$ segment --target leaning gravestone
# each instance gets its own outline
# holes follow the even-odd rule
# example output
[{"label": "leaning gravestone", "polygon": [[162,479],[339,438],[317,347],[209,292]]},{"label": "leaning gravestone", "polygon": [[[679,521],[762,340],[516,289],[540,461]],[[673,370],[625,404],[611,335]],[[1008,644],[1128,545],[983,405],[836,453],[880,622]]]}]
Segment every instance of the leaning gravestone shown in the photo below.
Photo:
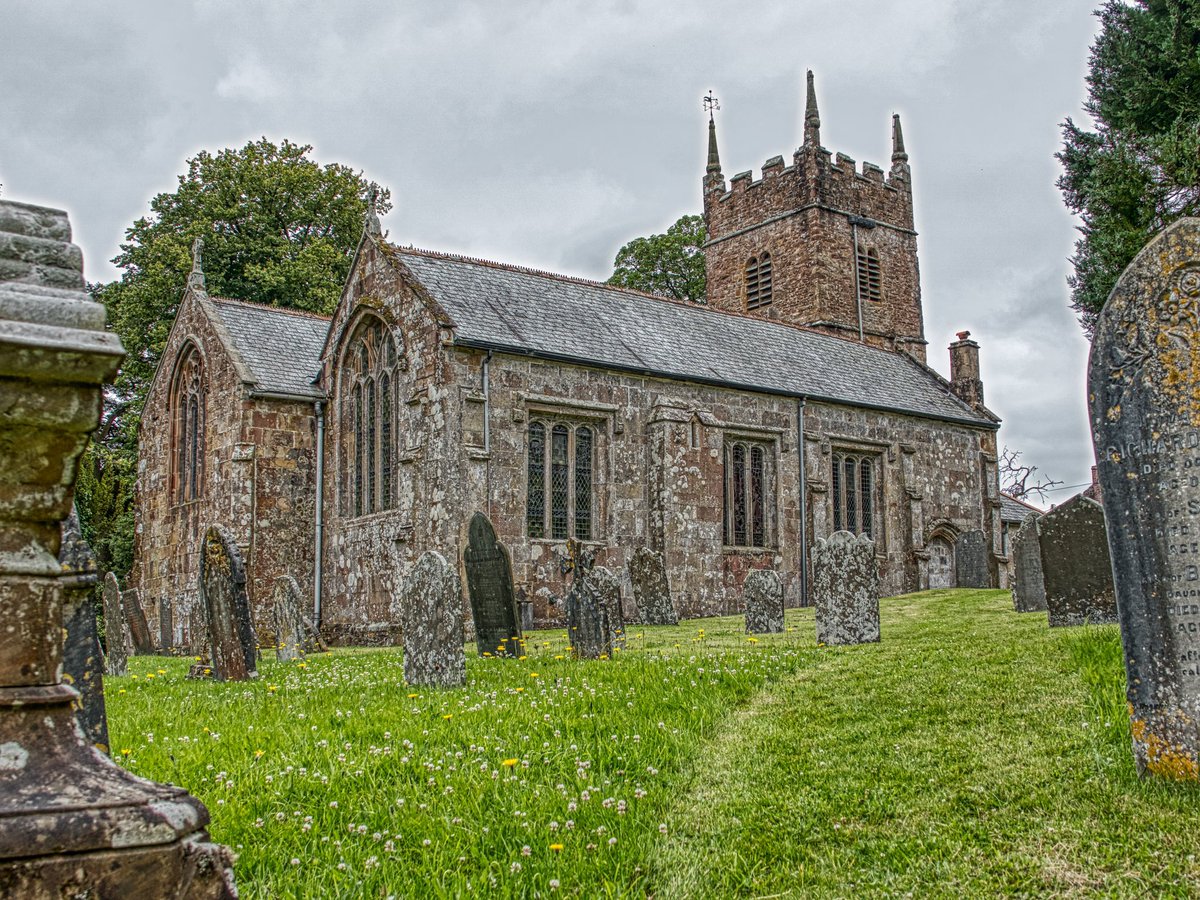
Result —
[{"label": "leaning gravestone", "polygon": [[200,562],[200,595],[207,614],[208,631],[212,676],[219,681],[238,681],[256,677],[256,645],[246,589],[246,577],[244,563],[232,536],[224,526],[214,525],[207,530],[201,547]]},{"label": "leaning gravestone", "polygon": [[782,583],[778,575],[774,570],[764,569],[755,569],[747,573],[743,587],[746,632],[752,634],[784,632],[784,605]]},{"label": "leaning gravestone", "polygon": [[276,579],[272,607],[272,616],[276,657],[276,661],[293,661],[303,658],[306,648],[306,629],[302,612],[303,596],[297,583],[292,576],[281,576]]},{"label": "leaning gravestone", "polygon": [[93,746],[105,753],[109,751],[109,744],[103,688],[104,659],[98,638],[96,613],[92,599],[93,590],[98,578],[94,556],[82,535],[76,512],[72,509],[71,515],[62,523],[62,539],[58,559],[62,568],[63,614],[65,633],[62,664],[64,675],[70,677],[71,684],[81,694],[76,709],[76,717],[84,734]]},{"label": "leaning gravestone", "polygon": [[135,655],[153,655],[156,651],[141,602],[140,591],[135,588],[121,592],[121,602]]},{"label": "leaning gravestone", "polygon": [[1037,523],[1049,624],[1053,627],[1116,623],[1117,614],[1103,507],[1080,494],[1041,517]]},{"label": "leaning gravestone", "polygon": [[956,583],[959,588],[987,588],[991,586],[991,581],[988,560],[988,548],[986,536],[982,531],[974,530],[961,534],[955,544],[955,553]]},{"label": "leaning gravestone", "polygon": [[630,560],[628,568],[634,597],[641,623],[647,625],[678,625],[678,615],[672,603],[664,555],[645,546],[636,549]]},{"label": "leaning gravestone", "polygon": [[1125,660],[1134,754],[1139,771],[1192,780],[1200,779],[1200,218],[1179,219],[1143,249],[1121,276],[1098,319],[1089,364],[1089,397],[1093,438],[1108,527],[1108,536]]},{"label": "leaning gravestone", "polygon": [[1037,531],[1037,520],[1041,517],[1032,511],[1024,520],[1013,541],[1012,552],[1015,571],[1011,591],[1015,612],[1033,612],[1046,611],[1047,607],[1040,543]]},{"label": "leaning gravestone", "polygon": [[407,581],[397,610],[403,630],[405,680],[409,685],[427,687],[462,687],[466,682],[463,631],[463,614],[460,577],[451,568],[444,557],[435,551],[427,551],[421,556]]},{"label": "leaning gravestone", "polygon": [[874,543],[866,534],[856,537],[849,532],[838,531],[826,539],[818,539],[812,555],[813,584],[811,589],[815,597],[816,640],[820,644],[832,646],[878,642],[880,638],[879,585]]},{"label": "leaning gravestone", "polygon": [[102,588],[103,610],[105,626],[106,673],[111,676],[123,676],[127,674],[127,661],[130,654],[130,643],[126,628],[126,622],[121,603],[121,594],[116,575],[110,571],[106,574]]},{"label": "leaning gravestone", "polygon": [[519,613],[513,588],[511,564],[507,550],[497,539],[491,523],[482,513],[476,513],[471,519],[468,530],[468,544],[463,553],[478,653],[482,656],[518,656],[521,635]]}]

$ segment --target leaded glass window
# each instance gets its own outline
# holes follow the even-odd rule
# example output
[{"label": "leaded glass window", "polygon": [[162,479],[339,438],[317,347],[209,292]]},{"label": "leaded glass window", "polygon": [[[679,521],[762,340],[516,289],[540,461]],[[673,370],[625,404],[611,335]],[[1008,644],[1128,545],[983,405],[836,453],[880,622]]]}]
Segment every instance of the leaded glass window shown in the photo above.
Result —
[{"label": "leaded glass window", "polygon": [[575,537],[580,540],[590,540],[592,519],[591,511],[592,485],[592,430],[586,427],[578,427],[575,433],[575,477],[574,481],[575,513],[574,517]]},{"label": "leaded glass window", "polygon": [[527,522],[529,538],[545,538],[545,427],[540,421],[530,424],[528,437],[527,490]]},{"label": "leaded glass window", "polygon": [[771,445],[747,440],[737,440],[725,444],[725,513],[723,523],[723,538],[726,545],[733,546],[766,547],[773,545],[773,522],[774,490]]},{"label": "leaded glass window", "polygon": [[875,537],[875,514],[877,483],[876,468],[878,457],[870,454],[835,452],[833,456],[831,481],[834,529]]},{"label": "leaded glass window", "polygon": [[347,434],[352,436],[344,447],[345,458],[350,461],[350,515],[358,516],[392,508],[395,504],[395,467],[399,446],[397,424],[397,371],[401,364],[392,332],[374,316],[365,319],[354,332],[343,357],[346,361],[341,384],[353,401],[343,407]]},{"label": "leaded glass window", "polygon": [[206,391],[202,359],[196,347],[189,342],[180,354],[171,393],[172,419],[172,439],[174,466],[173,479],[175,499],[181,503],[197,499],[202,495],[205,439],[204,428],[204,395]]},{"label": "leaded glass window", "polygon": [[527,533],[532,538],[594,540],[596,535],[595,516],[595,474],[596,432],[591,426],[560,422],[535,421],[530,423],[527,438],[527,480],[526,511]]}]

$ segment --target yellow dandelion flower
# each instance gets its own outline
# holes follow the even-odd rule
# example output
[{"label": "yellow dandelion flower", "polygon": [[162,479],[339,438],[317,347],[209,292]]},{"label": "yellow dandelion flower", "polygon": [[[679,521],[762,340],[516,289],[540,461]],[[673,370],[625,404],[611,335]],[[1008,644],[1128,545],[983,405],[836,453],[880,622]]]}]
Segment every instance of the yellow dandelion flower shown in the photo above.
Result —
[{"label": "yellow dandelion flower", "polygon": [[130,748],[125,748],[121,750],[122,756],[127,757],[131,755],[132,751]]},{"label": "yellow dandelion flower", "polygon": [[453,714],[445,714],[442,716],[443,720],[450,720],[453,716]]},{"label": "yellow dandelion flower", "polygon": [[503,760],[502,765],[509,768],[513,767],[520,761],[516,758],[511,758]]},{"label": "yellow dandelion flower", "polygon": [[555,655],[554,659],[557,660],[562,660],[566,657],[565,656],[561,654],[557,654],[559,655]]},{"label": "yellow dandelion flower", "polygon": [[255,758],[261,758],[265,753],[265,751],[261,749],[255,749],[254,754]]},{"label": "yellow dandelion flower", "polygon": [[520,655],[518,658],[519,661],[524,661],[528,658],[527,657],[526,655]]},{"label": "yellow dandelion flower", "polygon": [[564,845],[561,843],[551,843],[549,849],[553,852],[559,852],[564,849]]},{"label": "yellow dandelion flower", "polygon": [[524,692],[524,688],[522,687],[516,687],[514,690],[515,692],[520,693]]},{"label": "yellow dandelion flower", "polygon": [[539,673],[535,672],[530,672],[529,675],[530,678],[537,678],[539,677]]},{"label": "yellow dandelion flower", "polygon": [[602,653],[601,653],[598,658],[598,659],[602,660],[606,660],[609,658],[608,654]]},{"label": "yellow dandelion flower", "polygon": [[415,699],[419,697],[419,693],[410,693],[407,695],[408,699]]}]

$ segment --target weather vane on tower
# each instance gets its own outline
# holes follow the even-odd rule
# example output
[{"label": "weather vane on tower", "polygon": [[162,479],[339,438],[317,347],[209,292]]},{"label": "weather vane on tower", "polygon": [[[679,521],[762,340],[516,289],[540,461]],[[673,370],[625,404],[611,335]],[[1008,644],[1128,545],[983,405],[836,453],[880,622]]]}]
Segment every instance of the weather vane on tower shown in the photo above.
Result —
[{"label": "weather vane on tower", "polygon": [[703,103],[704,109],[710,114],[710,121],[713,121],[713,112],[720,109],[719,101],[713,94],[711,88],[708,93],[703,99]]}]

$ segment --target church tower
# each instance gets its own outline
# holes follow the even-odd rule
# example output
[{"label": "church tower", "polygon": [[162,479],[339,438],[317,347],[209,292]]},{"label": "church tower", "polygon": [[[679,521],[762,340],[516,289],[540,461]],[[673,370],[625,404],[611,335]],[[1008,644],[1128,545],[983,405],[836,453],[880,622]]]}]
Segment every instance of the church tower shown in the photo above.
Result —
[{"label": "church tower", "polygon": [[703,181],[707,299],[712,307],[812,328],[848,339],[908,352],[924,362],[925,347],[909,165],[898,114],[893,116],[891,165],[888,172],[866,161],[858,170],[854,159],[820,146],[820,122],[812,71],[808,72],[802,144],[786,166],[781,155],[765,161],[759,181],[748,171],[732,176],[727,186],[721,170],[714,121],[710,110],[708,161]]}]

